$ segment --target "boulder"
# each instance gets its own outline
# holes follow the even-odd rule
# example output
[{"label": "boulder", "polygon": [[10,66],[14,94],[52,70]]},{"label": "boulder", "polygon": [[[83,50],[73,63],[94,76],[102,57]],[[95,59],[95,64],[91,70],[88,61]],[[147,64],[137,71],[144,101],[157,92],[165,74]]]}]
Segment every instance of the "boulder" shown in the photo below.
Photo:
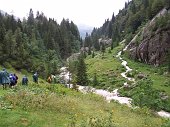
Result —
[{"label": "boulder", "polygon": [[142,73],[139,73],[137,76],[137,78],[142,79],[146,77],[146,75]]}]

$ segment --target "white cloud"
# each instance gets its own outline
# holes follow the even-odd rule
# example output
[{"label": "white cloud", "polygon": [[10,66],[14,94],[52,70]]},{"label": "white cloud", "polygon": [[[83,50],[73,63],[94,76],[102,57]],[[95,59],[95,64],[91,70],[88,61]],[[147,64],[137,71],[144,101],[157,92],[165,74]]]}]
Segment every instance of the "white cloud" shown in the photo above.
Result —
[{"label": "white cloud", "polygon": [[9,13],[13,12],[14,15],[20,17],[20,18],[27,17],[27,16],[31,7],[36,15],[37,10],[38,11],[42,12],[41,11],[48,17],[55,18],[58,22],[59,23],[63,18],[68,18],[73,21],[77,24],[85,24],[90,26],[97,27],[101,26],[104,22],[104,20],[111,17],[113,13],[117,14],[119,10],[123,8],[126,0],[0,0],[0,9]]}]

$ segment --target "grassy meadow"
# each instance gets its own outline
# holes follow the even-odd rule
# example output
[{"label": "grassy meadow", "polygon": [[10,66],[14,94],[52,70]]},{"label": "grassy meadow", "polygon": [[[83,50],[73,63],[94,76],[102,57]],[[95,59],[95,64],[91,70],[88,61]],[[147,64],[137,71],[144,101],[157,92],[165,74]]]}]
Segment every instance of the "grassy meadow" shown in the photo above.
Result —
[{"label": "grassy meadow", "polygon": [[0,126],[11,127],[17,126],[18,127],[93,127],[91,126],[98,127],[107,127],[111,126],[118,127],[141,127],[145,126],[152,127],[159,127],[167,121],[159,117],[149,110],[144,108],[145,109],[132,109],[128,107],[114,102],[108,103],[101,97],[93,94],[83,94],[74,90],[65,88],[61,85],[57,84],[41,84],[37,85],[35,84],[31,84],[28,86],[19,86],[13,89],[4,90],[0,89],[1,93],[0,102],[0,115],[1,117],[0,122]]},{"label": "grassy meadow", "polygon": [[87,72],[91,81],[92,81],[95,73],[96,73],[97,79],[99,83],[99,85],[95,87],[100,88],[101,88],[113,90],[114,88],[118,88],[118,87],[122,86],[125,81],[125,79],[119,74],[126,70],[124,68],[120,63],[120,62],[116,56],[118,51],[120,51],[122,48],[122,46],[118,46],[120,47],[117,47],[113,50],[111,51],[108,49],[107,48],[103,56],[101,52],[95,52],[95,56],[93,59],[91,55],[87,56],[87,59],[86,57],[85,61],[87,65]]},{"label": "grassy meadow", "polygon": [[[0,127],[146,127],[165,127],[169,125],[167,120],[160,117],[156,115],[153,111],[146,108],[137,108],[133,109],[128,107],[125,105],[121,105],[116,102],[107,103],[102,97],[91,93],[87,94],[83,94],[74,90],[66,88],[60,84],[50,84],[41,78],[38,85],[32,82],[32,75],[23,70],[24,71],[19,72],[11,68],[6,71],[16,73],[19,78],[18,84],[16,88],[4,90],[0,86]],[[89,77],[93,78],[94,73],[96,73],[98,77],[97,77],[100,83],[98,87],[101,88],[106,88],[110,87],[110,91],[121,86],[125,80],[121,77],[120,73],[124,71],[124,68],[120,65],[120,61],[116,57],[117,52],[122,49],[122,45],[112,50],[110,54],[108,48],[103,57],[99,52],[97,52],[95,58],[91,58],[91,56],[87,56],[86,60],[88,71]],[[21,80],[23,75],[27,75],[29,79],[29,83],[28,86],[21,86]]]}]

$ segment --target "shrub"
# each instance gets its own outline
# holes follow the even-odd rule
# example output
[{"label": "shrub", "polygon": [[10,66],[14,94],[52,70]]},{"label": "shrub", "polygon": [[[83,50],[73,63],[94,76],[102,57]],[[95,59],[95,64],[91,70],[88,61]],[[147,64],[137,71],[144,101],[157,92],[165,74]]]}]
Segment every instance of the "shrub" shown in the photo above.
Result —
[{"label": "shrub", "polygon": [[110,50],[109,48],[108,53],[112,53],[111,48]]},{"label": "shrub", "polygon": [[132,72],[128,72],[127,75],[127,77],[134,77],[134,73]]},{"label": "shrub", "polygon": [[94,87],[98,85],[99,84],[96,73],[95,72],[93,79],[93,85]]},{"label": "shrub", "polygon": [[152,109],[156,110],[160,110],[162,108],[163,102],[160,97],[159,91],[156,90],[152,87],[153,83],[150,79],[142,79],[144,80],[140,80],[137,84],[137,85],[133,90],[132,95],[133,103],[138,106],[141,107],[145,107],[145,106]]},{"label": "shrub", "polygon": [[167,120],[166,123],[165,123],[160,127],[170,127],[170,120]]},{"label": "shrub", "polygon": [[95,56],[95,54],[93,50],[92,57],[93,59]]},{"label": "shrub", "polygon": [[160,110],[162,107],[163,103],[160,97],[159,91],[156,90],[152,88],[153,82],[149,79],[142,79],[144,80],[140,80],[137,84],[137,85],[133,90],[132,96],[133,102],[136,105],[140,107],[144,107],[145,106],[155,110]]}]

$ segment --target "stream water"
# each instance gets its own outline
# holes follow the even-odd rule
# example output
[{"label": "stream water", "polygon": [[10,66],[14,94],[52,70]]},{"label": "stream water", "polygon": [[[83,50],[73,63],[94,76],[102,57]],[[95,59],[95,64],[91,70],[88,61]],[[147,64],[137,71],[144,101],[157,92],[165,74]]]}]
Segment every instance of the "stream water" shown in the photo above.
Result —
[{"label": "stream water", "polygon": [[[125,104],[130,107],[132,107],[131,103],[132,99],[127,97],[123,97],[119,96],[118,90],[120,89],[116,89],[111,92],[110,92],[106,90],[101,89],[97,89],[87,86],[79,86],[78,89],[80,91],[83,93],[93,92],[93,93],[103,96],[106,100],[106,101],[110,102],[112,100],[119,102],[121,104]],[[121,58],[122,51],[121,51],[119,52],[118,53],[116,57],[121,61],[121,65],[125,67],[126,71],[122,73],[121,72],[121,76],[128,80],[129,81],[133,82],[134,83],[135,83],[135,79],[133,78],[127,77],[127,73],[133,70],[127,65],[127,61],[123,60],[122,56]],[[72,88],[73,85],[71,84],[67,84],[69,81],[70,80],[71,80],[69,76],[71,75],[67,69],[67,67],[63,67],[59,70],[61,71],[60,77],[62,77],[65,81],[67,86],[67,87]],[[170,118],[170,113],[166,112],[162,110],[162,111],[156,113],[159,115],[159,116],[167,118]],[[125,82],[123,87],[126,86],[128,86],[128,84],[129,83]],[[127,45],[123,50],[123,51],[127,50]]]}]

